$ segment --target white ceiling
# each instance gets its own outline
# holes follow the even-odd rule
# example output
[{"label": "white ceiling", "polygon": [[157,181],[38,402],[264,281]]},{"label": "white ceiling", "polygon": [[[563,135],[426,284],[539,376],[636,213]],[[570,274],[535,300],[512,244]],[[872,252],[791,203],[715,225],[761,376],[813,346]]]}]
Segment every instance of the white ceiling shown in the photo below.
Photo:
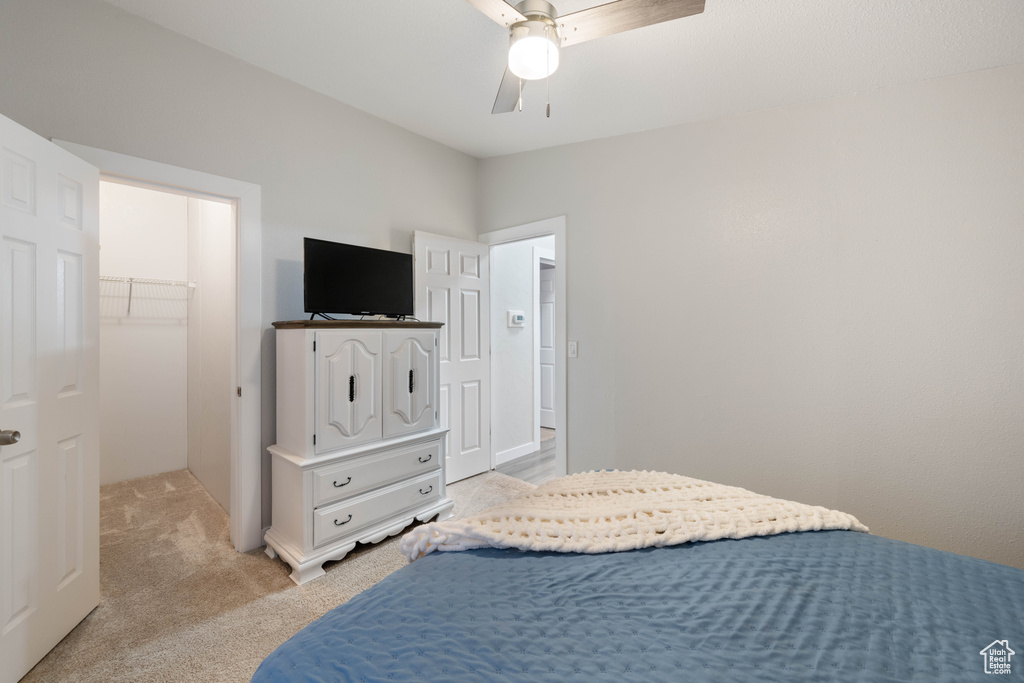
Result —
[{"label": "white ceiling", "polygon": [[[544,82],[534,82],[525,90],[524,111],[492,116],[490,111],[505,65],[508,32],[462,0],[106,0],[118,7],[424,136],[482,158],[826,98],[979,69],[1024,62],[1024,3],[1020,0],[708,0],[703,14],[584,43],[563,50],[560,68],[550,79],[551,119],[544,118]],[[562,15],[598,4],[600,0],[555,0]]]}]

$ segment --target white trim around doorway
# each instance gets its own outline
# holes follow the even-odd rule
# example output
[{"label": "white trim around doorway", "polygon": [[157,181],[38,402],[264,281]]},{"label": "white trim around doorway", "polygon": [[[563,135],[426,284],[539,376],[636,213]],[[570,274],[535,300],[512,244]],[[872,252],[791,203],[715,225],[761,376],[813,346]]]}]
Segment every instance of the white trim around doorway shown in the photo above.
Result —
[{"label": "white trim around doorway", "polygon": [[[555,236],[555,249],[556,271],[555,277],[556,299],[556,352],[558,361],[556,365],[556,425],[557,429],[555,465],[556,473],[560,476],[567,474],[568,450],[567,393],[567,283],[566,217],[563,215],[526,224],[479,234],[478,241],[485,244],[494,245],[551,235]],[[494,455],[492,447],[492,469]]]},{"label": "white trim around doorway", "polygon": [[158,189],[169,189],[184,195],[231,202],[235,207],[237,264],[235,354],[233,373],[241,394],[232,408],[230,536],[235,549],[242,553],[262,546],[261,462],[261,189],[258,185],[68,142],[53,139],[52,142],[99,168],[103,180]]}]

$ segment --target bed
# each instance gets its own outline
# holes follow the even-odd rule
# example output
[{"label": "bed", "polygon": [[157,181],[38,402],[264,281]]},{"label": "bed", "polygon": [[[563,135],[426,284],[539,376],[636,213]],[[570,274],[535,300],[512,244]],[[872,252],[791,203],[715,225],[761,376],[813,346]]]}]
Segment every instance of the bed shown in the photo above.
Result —
[{"label": "bed", "polygon": [[985,678],[986,667],[1018,668],[1010,648],[1024,644],[1024,571],[847,529],[787,532],[591,554],[486,547],[456,552],[430,552],[305,628],[265,659],[252,681],[662,681],[966,681]]}]

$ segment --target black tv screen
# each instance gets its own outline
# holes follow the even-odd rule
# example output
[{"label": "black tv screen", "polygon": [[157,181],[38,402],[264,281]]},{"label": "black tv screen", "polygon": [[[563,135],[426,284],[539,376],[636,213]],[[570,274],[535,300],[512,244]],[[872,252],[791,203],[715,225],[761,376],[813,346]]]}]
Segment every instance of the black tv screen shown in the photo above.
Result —
[{"label": "black tv screen", "polygon": [[413,255],[304,237],[304,305],[306,313],[403,316],[413,316]]}]

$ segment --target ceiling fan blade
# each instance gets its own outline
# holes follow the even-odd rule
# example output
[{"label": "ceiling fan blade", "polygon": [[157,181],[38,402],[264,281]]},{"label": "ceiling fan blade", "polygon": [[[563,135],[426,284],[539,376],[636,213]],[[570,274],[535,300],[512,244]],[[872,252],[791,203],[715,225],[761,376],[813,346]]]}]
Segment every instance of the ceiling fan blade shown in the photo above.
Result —
[{"label": "ceiling fan blade", "polygon": [[492,114],[507,113],[515,110],[520,97],[520,79],[516,76],[506,67],[492,110]]},{"label": "ceiling fan blade", "polygon": [[563,16],[557,19],[561,41],[560,46],[564,47],[597,38],[700,13],[704,10],[705,0],[618,0],[609,3],[593,7]]},{"label": "ceiling fan blade", "polygon": [[494,21],[506,28],[517,22],[525,21],[526,17],[512,6],[503,0],[466,0],[472,5]]}]

